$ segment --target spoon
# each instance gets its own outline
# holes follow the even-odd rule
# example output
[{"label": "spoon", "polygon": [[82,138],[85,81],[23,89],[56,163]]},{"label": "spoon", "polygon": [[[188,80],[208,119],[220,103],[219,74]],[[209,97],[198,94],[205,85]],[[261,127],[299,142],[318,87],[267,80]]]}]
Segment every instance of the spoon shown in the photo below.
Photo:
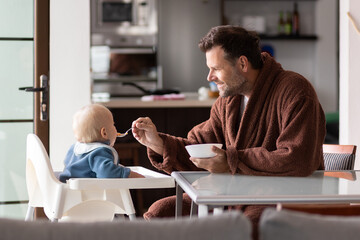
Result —
[{"label": "spoon", "polygon": [[129,134],[127,133],[133,128],[129,128],[125,133],[117,133],[117,137],[124,137]]}]

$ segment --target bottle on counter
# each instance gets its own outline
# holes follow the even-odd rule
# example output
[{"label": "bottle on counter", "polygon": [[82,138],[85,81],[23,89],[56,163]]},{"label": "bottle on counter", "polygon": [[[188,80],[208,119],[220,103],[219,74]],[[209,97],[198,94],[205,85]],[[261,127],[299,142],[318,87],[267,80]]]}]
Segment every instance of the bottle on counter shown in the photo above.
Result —
[{"label": "bottle on counter", "polygon": [[292,16],[291,11],[290,13],[288,10],[287,15],[285,26],[285,35],[291,35],[292,31]]},{"label": "bottle on counter", "polygon": [[299,23],[299,14],[298,9],[297,2],[294,3],[294,8],[292,16],[292,34],[295,35],[299,35],[300,26]]},{"label": "bottle on counter", "polygon": [[278,34],[281,35],[285,34],[285,24],[283,11],[281,11],[279,12],[278,27]]},{"label": "bottle on counter", "polygon": [[208,93],[208,97],[212,98],[216,98],[219,97],[219,91],[216,84],[214,82],[210,82],[209,85],[210,89]]}]

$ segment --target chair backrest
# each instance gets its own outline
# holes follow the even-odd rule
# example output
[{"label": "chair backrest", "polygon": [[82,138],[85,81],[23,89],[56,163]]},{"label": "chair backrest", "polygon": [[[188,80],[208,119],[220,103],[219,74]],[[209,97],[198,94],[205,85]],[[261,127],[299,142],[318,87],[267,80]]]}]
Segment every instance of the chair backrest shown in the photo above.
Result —
[{"label": "chair backrest", "polygon": [[325,170],[353,170],[354,168],[356,152],[356,145],[344,145],[328,144],[324,144],[323,147]]},{"label": "chair backrest", "polygon": [[59,208],[59,201],[61,198],[60,194],[61,194],[64,187],[62,183],[56,178],[53,172],[48,155],[40,139],[34,134],[28,134],[27,139],[27,149],[26,154],[27,158],[26,169],[26,181],[29,198],[29,204],[33,207],[43,207],[46,215],[50,218],[59,218],[58,213],[62,211]]},{"label": "chair backrest", "polygon": [[260,239],[265,240],[311,240],[321,240],[338,239],[355,240],[359,239],[360,233],[360,217],[329,216],[297,212],[286,210],[277,211],[274,209],[267,208],[263,213],[260,220],[259,231]]}]

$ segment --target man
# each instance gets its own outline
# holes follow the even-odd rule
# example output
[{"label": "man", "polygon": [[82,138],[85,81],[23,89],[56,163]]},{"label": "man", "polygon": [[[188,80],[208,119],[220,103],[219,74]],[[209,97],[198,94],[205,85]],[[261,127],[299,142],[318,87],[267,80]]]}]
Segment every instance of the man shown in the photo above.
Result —
[{"label": "man", "polygon": [[[206,64],[210,68],[207,80],[217,84],[220,96],[214,104],[211,110],[210,119],[194,127],[188,134],[186,139],[180,138],[157,132],[156,128],[149,118],[140,118],[133,122],[133,135],[139,142],[148,147],[148,155],[153,165],[159,169],[166,172],[204,169],[214,173],[226,172],[252,175],[305,176],[309,175],[315,170],[324,169],[322,146],[325,135],[325,116],[312,85],[302,76],[294,72],[286,71],[269,55],[260,51],[258,36],[254,32],[249,32],[242,28],[233,26],[221,26],[212,28],[199,44],[200,49],[206,54]],[[224,149],[213,148],[216,156],[209,159],[203,159],[189,158],[184,146],[189,144],[206,143],[212,142],[223,143]],[[144,216],[148,217],[167,216],[174,204],[175,198],[171,197],[153,204]],[[255,206],[249,206],[241,208],[256,224],[262,208]]]}]

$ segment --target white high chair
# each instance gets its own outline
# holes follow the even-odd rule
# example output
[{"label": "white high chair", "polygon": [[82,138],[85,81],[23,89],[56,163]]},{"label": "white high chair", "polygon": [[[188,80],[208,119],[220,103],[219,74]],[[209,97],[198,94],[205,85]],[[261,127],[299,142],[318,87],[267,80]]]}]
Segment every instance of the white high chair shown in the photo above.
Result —
[{"label": "white high chair", "polygon": [[[27,139],[27,148],[26,181],[29,199],[28,209],[25,220],[33,220],[33,216],[35,207],[43,207],[46,215],[51,221],[65,220],[74,221],[109,221],[113,220],[115,214],[124,214],[128,215],[130,220],[135,219],[135,211],[131,196],[128,188],[116,189],[102,188],[95,184],[97,179],[90,179],[92,184],[83,189],[71,189],[68,184],[61,183],[55,176],[47,153],[40,139],[34,134],[28,134]],[[81,182],[86,183],[87,179],[81,179]]]}]

